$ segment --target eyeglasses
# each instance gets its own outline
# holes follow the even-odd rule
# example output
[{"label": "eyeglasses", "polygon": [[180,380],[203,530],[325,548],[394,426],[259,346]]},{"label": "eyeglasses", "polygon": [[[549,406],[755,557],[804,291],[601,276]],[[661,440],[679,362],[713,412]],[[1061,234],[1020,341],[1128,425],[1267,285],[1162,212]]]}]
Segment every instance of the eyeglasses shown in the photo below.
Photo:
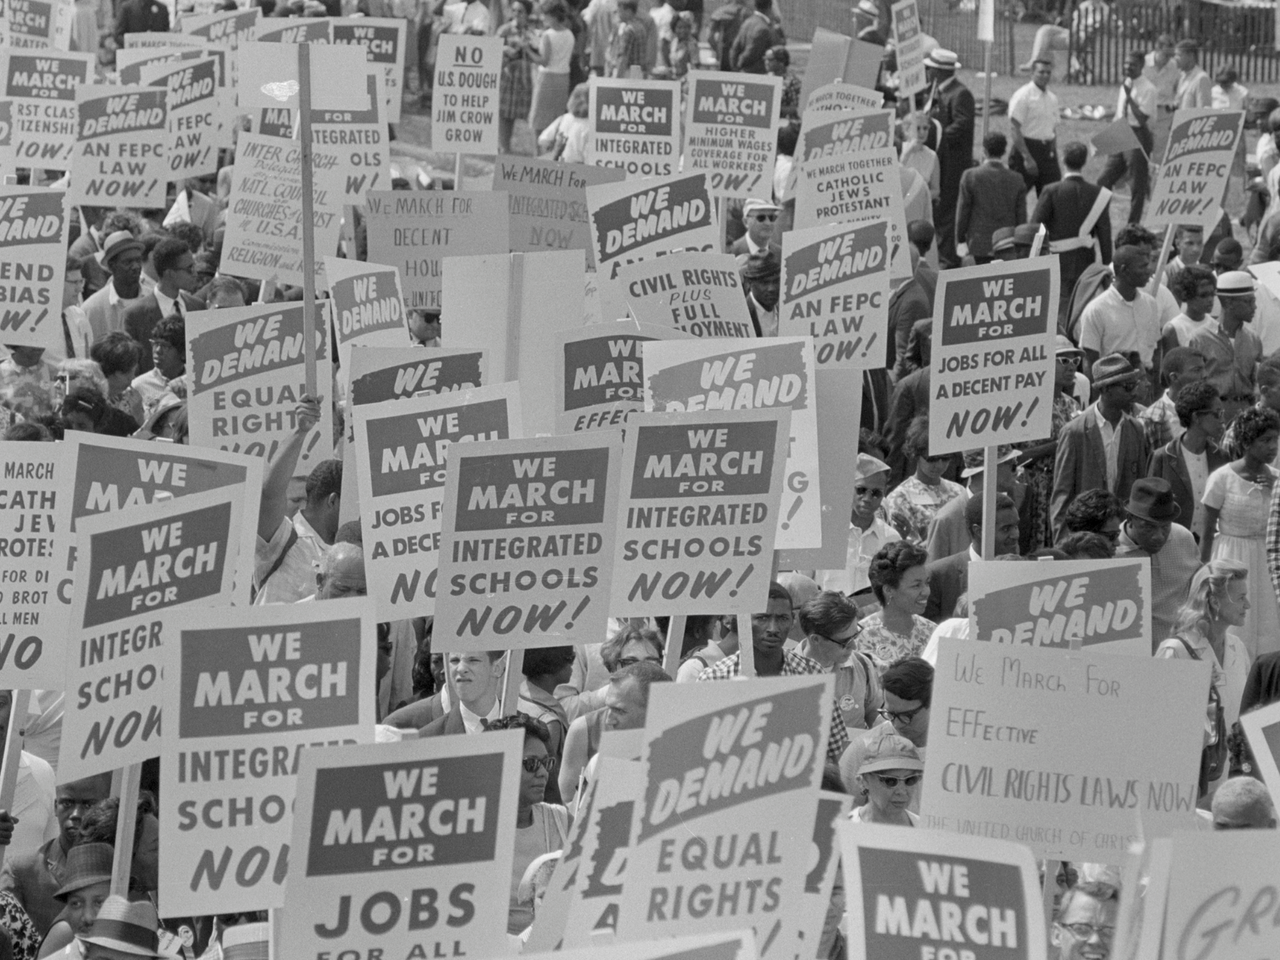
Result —
[{"label": "eyeglasses", "polygon": [[771,213],[754,214],[754,219],[757,223],[774,222],[777,220],[777,214]]},{"label": "eyeglasses", "polygon": [[90,799],[58,798],[55,801],[55,807],[58,812],[65,813],[78,809],[82,811],[86,811],[93,807],[98,801]]},{"label": "eyeglasses", "polygon": [[1081,940],[1090,940],[1095,933],[1102,942],[1110,942],[1115,932],[1115,927],[1103,927],[1085,923],[1077,923],[1067,924],[1059,922],[1059,926],[1071,932],[1073,936]]},{"label": "eyeglasses", "polygon": [[951,457],[950,453],[943,455],[926,455],[920,458],[930,462],[941,462],[949,460]]},{"label": "eyeglasses", "polygon": [[915,786],[921,779],[921,774],[916,773],[905,777],[899,777],[885,776],[873,773],[872,775],[886,787],[890,789],[895,789],[899,784],[903,784],[909,787]]},{"label": "eyeglasses", "polygon": [[522,763],[524,771],[529,773],[533,773],[540,769],[550,771],[555,761],[553,757],[549,756],[542,757],[527,757],[523,758]]},{"label": "eyeglasses", "polygon": [[911,710],[900,712],[895,712],[882,708],[877,711],[878,715],[891,722],[909,723],[921,711],[927,707],[923,704]]},{"label": "eyeglasses", "polygon": [[623,669],[639,663],[649,663],[658,665],[662,665],[662,659],[657,657],[647,657],[639,658],[630,657],[622,658],[617,661],[619,669]]},{"label": "eyeglasses", "polygon": [[812,634],[821,639],[826,640],[842,648],[846,648],[851,643],[866,629],[861,624],[854,624],[852,633],[842,637],[834,637],[819,633]]},{"label": "eyeglasses", "polygon": [[883,498],[886,492],[881,488],[873,488],[865,486],[855,486],[855,494],[858,496],[869,496],[877,498]]}]

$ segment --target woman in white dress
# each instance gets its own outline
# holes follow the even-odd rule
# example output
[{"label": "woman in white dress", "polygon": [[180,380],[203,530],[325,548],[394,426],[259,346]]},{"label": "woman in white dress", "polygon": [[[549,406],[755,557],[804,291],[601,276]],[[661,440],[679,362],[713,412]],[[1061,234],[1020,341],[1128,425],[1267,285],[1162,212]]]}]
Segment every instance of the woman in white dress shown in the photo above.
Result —
[{"label": "woman in white dress", "polygon": [[534,78],[533,101],[528,121],[536,137],[561,115],[570,91],[570,67],[575,45],[574,36],[568,25],[571,16],[561,0],[548,0],[542,11],[546,26],[539,38],[540,48]]}]

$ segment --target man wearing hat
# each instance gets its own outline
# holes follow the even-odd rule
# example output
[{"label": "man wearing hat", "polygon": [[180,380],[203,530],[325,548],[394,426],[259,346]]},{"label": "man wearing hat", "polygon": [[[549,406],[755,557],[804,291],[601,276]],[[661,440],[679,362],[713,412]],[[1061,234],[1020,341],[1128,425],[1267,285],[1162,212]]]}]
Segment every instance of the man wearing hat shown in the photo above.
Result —
[{"label": "man wearing hat", "polygon": [[58,919],[66,922],[56,924],[44,942],[45,949],[56,948],[55,957],[79,958],[81,954],[73,938],[86,934],[110,893],[113,862],[113,847],[106,843],[83,843],[72,847],[66,858],[63,884],[53,896],[63,906]]},{"label": "man wearing hat", "polygon": [[961,265],[955,247],[955,223],[961,176],[973,163],[973,146],[976,109],[973,93],[957,79],[956,73],[960,66],[957,53],[936,47],[925,59],[926,78],[933,85],[932,102],[932,117],[940,123],[941,133],[935,148],[938,155],[940,170],[940,196],[935,208],[934,223],[937,233],[939,258],[943,266],[954,267]]},{"label": "man wearing hat", "polygon": [[1112,238],[1109,212],[1110,190],[1086,181],[1082,172],[1088,160],[1088,148],[1083,142],[1071,141],[1063,148],[1062,161],[1066,171],[1063,179],[1046,187],[1040,194],[1030,220],[1034,224],[1044,224],[1047,231],[1048,251],[1059,256],[1061,283],[1060,312],[1064,314],[1076,281],[1086,267],[1095,262],[1105,263],[1110,261],[1112,254]]},{"label": "man wearing hat", "polygon": [[853,810],[850,815],[851,821],[916,827],[920,818],[909,809],[916,794],[924,765],[915,746],[908,740],[887,727],[879,727],[876,736],[868,744],[862,761],[857,771],[857,781],[867,795],[867,803]]},{"label": "man wearing hat", "polygon": [[743,22],[735,38],[730,51],[730,66],[733,71],[763,75],[767,72],[764,62],[765,55],[769,49],[784,42],[784,38],[777,28],[771,16],[773,7],[772,0],[755,0],[753,13]]},{"label": "man wearing hat", "polygon": [[743,265],[747,256],[767,249],[780,209],[775,203],[757,198],[750,198],[744,202],[742,220],[747,232],[730,246],[730,253],[739,258],[739,268]]},{"label": "man wearing hat", "polygon": [[109,332],[124,330],[124,314],[132,306],[143,303],[147,298],[140,284],[143,256],[143,244],[127,230],[119,230],[109,235],[97,257],[98,261],[110,274],[110,280],[82,305],[96,343],[103,340]]},{"label": "man wearing hat", "polygon": [[[964,511],[970,498],[982,496],[985,485],[985,458],[983,449],[965,451],[963,458],[964,466],[960,476],[967,481],[967,495],[954,498],[942,507],[930,522],[926,544],[929,562],[937,561],[968,549],[970,540]],[[996,473],[996,483],[998,491],[1013,496],[1018,485],[1015,476],[1017,462],[1022,452],[1007,445],[999,446]]]},{"label": "man wearing hat", "polygon": [[1151,368],[1162,325],[1159,305],[1144,289],[1151,277],[1152,269],[1148,250],[1135,246],[1123,246],[1116,252],[1112,266],[1115,274],[1114,282],[1085,306],[1081,316],[1079,344],[1090,367],[1102,357],[1112,354],[1121,354],[1134,360],[1145,370]]},{"label": "man wearing hat", "polygon": [[[874,607],[877,603],[872,593],[868,573],[870,561],[884,545],[902,538],[897,532],[879,513],[887,490],[890,469],[887,464],[865,453],[859,453],[855,471],[854,494],[848,535],[845,566],[841,569],[818,570],[815,577],[823,591],[839,591],[855,599],[861,607]],[[862,609],[863,616],[869,614],[874,609]]]},{"label": "man wearing hat", "polygon": [[158,931],[159,923],[156,908],[148,901],[132,902],[120,896],[113,895],[106,898],[88,931],[80,937],[85,960],[132,960],[137,957],[152,960],[165,960],[165,955],[160,952]]},{"label": "man wearing hat", "polygon": [[1191,338],[1190,349],[1205,357],[1205,376],[1218,390],[1223,403],[1225,419],[1229,422],[1242,410],[1254,402],[1256,385],[1256,366],[1263,356],[1261,340],[1249,325],[1256,311],[1255,285],[1252,275],[1244,271],[1231,271],[1218,275],[1216,283],[1216,293],[1222,309],[1218,320],[1212,320]]},{"label": "man wearing hat", "polygon": [[1192,579],[1200,567],[1198,548],[1190,529],[1174,522],[1182,514],[1168,480],[1154,477],[1145,477],[1135,482],[1128,495],[1126,514],[1116,545],[1116,558],[1145,557],[1150,560],[1152,595],[1152,633],[1153,647],[1173,635],[1179,609],[1187,599]]},{"label": "man wearing hat", "polygon": [[748,309],[758,336],[764,337],[777,336],[779,323],[777,310],[780,293],[780,256],[775,252],[766,248],[759,252],[750,254],[741,271]]},{"label": "man wearing hat", "polygon": [[1122,355],[1112,353],[1092,365],[1094,387],[1099,391],[1099,400],[1064,426],[1059,436],[1050,506],[1050,514],[1056,542],[1065,533],[1064,514],[1071,501],[1081,492],[1095,488],[1105,489],[1126,500],[1134,483],[1145,475],[1150,451],[1144,427],[1132,414],[1133,395],[1145,374]]}]

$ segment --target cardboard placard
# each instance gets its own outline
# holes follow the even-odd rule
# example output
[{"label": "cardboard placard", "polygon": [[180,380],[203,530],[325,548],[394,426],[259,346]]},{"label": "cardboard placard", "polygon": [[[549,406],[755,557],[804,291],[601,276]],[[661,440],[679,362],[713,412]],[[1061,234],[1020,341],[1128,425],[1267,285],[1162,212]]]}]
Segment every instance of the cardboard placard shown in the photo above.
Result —
[{"label": "cardboard placard", "polygon": [[1198,224],[1209,230],[1216,225],[1243,130],[1244,112],[1207,108],[1180,110],[1175,113],[1163,160],[1159,167],[1143,224],[1152,230],[1187,224]]},{"label": "cardboard placard", "polygon": [[620,266],[611,288],[621,292],[630,315],[642,323],[668,328],[693,338],[752,338],[756,334],[748,309],[736,258],[732,254],[697,251],[684,251]]},{"label": "cardboard placard", "polygon": [[495,161],[492,190],[508,193],[511,228],[511,252],[580,249],[586,253],[588,269],[595,269],[595,257],[588,218],[585,191],[588,186],[621,181],[626,174],[619,169],[503,155]]},{"label": "cardboard placard", "polygon": [[486,191],[416,192],[394,191],[370,191],[366,197],[369,260],[396,266],[399,270],[408,308],[440,311],[444,257],[505,252],[509,249],[509,202],[503,193]]},{"label": "cardboard placard", "polygon": [[635,414],[628,421],[623,459],[622,488],[610,613],[616,616],[642,615],[641,610],[678,614],[704,614],[731,609],[763,609],[767,596],[792,413],[784,407],[775,409]]},{"label": "cardboard placard", "polygon": [[1209,679],[1208,662],[1023,648],[1013,651],[994,644],[945,637],[940,644],[932,696],[927,762],[922,787],[922,826],[1025,844],[1040,858],[1119,864],[1128,845],[1141,834],[1150,839],[1193,827]]},{"label": "cardboard placard", "polygon": [[221,94],[218,84],[219,62],[210,58],[174,64],[147,64],[141,71],[142,83],[165,87],[169,92],[168,141],[168,179],[179,183],[188,178],[218,172],[218,129],[222,109]]},{"label": "cardboard placard", "polygon": [[77,88],[77,143],[72,160],[68,203],[101,206],[126,204],[145,209],[165,206],[169,169],[167,89],[141,86],[86,85]]},{"label": "cardboard placard", "polygon": [[586,642],[604,635],[609,610],[603,600],[610,593],[622,440],[615,430],[558,437],[476,442],[452,449],[447,468],[433,648],[448,652],[559,645]]},{"label": "cardboard placard", "polygon": [[356,473],[363,522],[368,589],[380,621],[434,615],[446,468],[450,450],[458,443],[480,440],[505,440],[521,436],[519,385],[504,383],[468,390],[353,406]]},{"label": "cardboard placard", "polygon": [[832,906],[832,896],[841,861],[838,852],[836,830],[837,821],[847,817],[852,806],[853,798],[847,794],[820,790],[804,886],[804,897],[800,906],[803,917],[799,922],[800,951],[798,955],[807,958],[811,956],[822,957],[826,955],[819,952],[827,914]]},{"label": "cardboard placard", "polygon": [[248,604],[256,524],[245,524],[245,502],[255,493],[236,485],[108,514],[80,518],[76,527],[77,585],[73,595],[70,642],[66,663],[65,688],[78,694],[67,698],[58,761],[59,775],[68,782],[156,757],[160,752],[163,650],[177,641],[177,630],[190,623],[194,609]]},{"label": "cardboard placard", "polygon": [[203,49],[199,47],[144,47],[118,50],[116,58],[117,72],[116,82],[123,85],[145,84],[142,74],[144,68],[148,66],[198,60],[206,57],[213,58],[219,65],[219,74],[226,51],[215,48]]},{"label": "cardboard placard", "polygon": [[934,455],[962,452],[967,449],[1036,440],[1050,435],[1060,277],[1058,258],[1052,256],[1017,262],[1004,262],[945,271],[940,277],[934,307],[930,390],[931,394],[929,450]]},{"label": "cardboard placard", "polygon": [[892,28],[897,65],[898,88],[897,93],[899,98],[909,97],[928,87],[924,65],[925,51],[923,34],[917,0],[899,0],[891,6]]},{"label": "cardboard placard", "polygon": [[[846,36],[819,26],[814,32],[809,58],[802,79],[800,110],[803,117],[813,92],[835,81],[869,90],[876,88],[884,47]],[[873,105],[876,109],[883,106],[883,97]]]},{"label": "cardboard placard", "polygon": [[347,376],[351,366],[351,351],[354,346],[369,347],[405,347],[410,341],[399,274],[396,267],[326,256],[325,269],[329,283],[331,316],[337,344],[339,367]]},{"label": "cardboard placard", "polygon": [[313,54],[315,46],[331,43],[331,19],[327,17],[317,18],[288,18],[284,20],[273,18],[260,19],[256,26],[254,41],[293,45],[304,43],[313,44]]},{"label": "cardboard placard", "polygon": [[809,95],[805,109],[805,116],[811,119],[810,115],[824,112],[875,111],[883,108],[883,95],[879,92],[836,80],[815,90]]},{"label": "cardboard placard", "polygon": [[591,136],[587,143],[586,162],[592,165],[624,169],[628,180],[672,176],[679,170],[680,146],[680,82],[672,80],[652,80],[592,77],[590,83],[589,117],[591,122]]},{"label": "cardboard placard", "polygon": [[167,47],[183,47],[197,49],[202,49],[205,45],[203,38],[189,34],[164,31],[142,31],[140,32],[129,32],[124,35],[124,49],[133,49]]},{"label": "cardboard placard", "polygon": [[499,37],[447,33],[440,36],[436,60],[431,130],[432,148],[437,151],[495,156],[498,152],[499,97],[504,41]]},{"label": "cardboard placard", "polygon": [[68,221],[65,191],[36,187],[0,186],[0,337],[6,345],[36,346],[56,350],[65,350],[61,319],[67,244]]},{"label": "cardboard placard", "polygon": [[643,345],[646,409],[671,412],[715,411],[787,407],[791,410],[790,433],[784,488],[777,518],[777,549],[811,548],[821,546],[821,500],[813,348],[811,339],[778,337],[753,340],[654,341]]},{"label": "cardboard placard", "polygon": [[234,57],[237,79],[238,105],[242,113],[255,113],[263,108],[297,110],[299,106],[299,68],[298,43],[308,43],[311,81],[310,92],[312,110],[363,110],[369,107],[365,85],[352,80],[369,76],[371,71],[364,52],[355,46],[330,44],[330,18],[288,19],[289,26],[279,28],[280,19],[272,18],[258,23],[258,39],[239,43]]},{"label": "cardboard placard", "polygon": [[[531,953],[527,950],[521,955],[529,960],[756,960],[754,937],[750,929],[730,932],[626,943],[594,944],[590,948],[561,950],[551,953]],[[538,923],[545,908],[545,902],[539,909]],[[533,947],[532,936],[528,946]]]},{"label": "cardboard placard", "polygon": [[305,748],[373,742],[375,716],[376,620],[367,598],[348,598],[308,604],[287,604],[219,610],[216,626],[183,625],[163,654],[166,674],[164,710],[170,724],[162,743],[162,789],[160,882],[166,891],[162,909],[170,916],[195,915],[203,908],[234,912],[283,906],[297,768]]},{"label": "cardboard placard", "polygon": [[[194,311],[187,316],[187,368],[193,380],[188,405],[191,443],[244,454],[270,462],[283,442],[294,432],[294,411],[305,391],[304,321],[302,303],[261,304],[208,311]],[[321,404],[321,420],[306,439],[298,459],[297,474],[306,475],[320,462],[333,457],[333,399],[326,397]],[[317,383],[320,392],[332,381],[332,366],[324,324],[315,330]]]},{"label": "cardboard placard", "polygon": [[11,102],[12,142],[14,161],[18,166],[65,169],[70,167],[78,132],[76,100],[76,90],[92,76],[94,58],[92,54],[59,52],[21,53],[14,51],[0,53],[5,98]]},{"label": "cardboard placard", "polygon": [[75,13],[73,0],[6,0],[4,7],[4,18],[7,28],[7,44],[14,49],[34,49],[67,51],[70,46],[71,31]]},{"label": "cardboard placard", "polygon": [[342,17],[331,20],[333,45],[350,45],[364,48],[369,64],[377,66],[383,77],[385,94],[383,100],[386,123],[396,124],[400,123],[403,94],[402,79],[404,74],[407,21],[402,18]]},{"label": "cardboard placard", "polygon": [[253,40],[261,14],[261,7],[250,7],[243,9],[202,14],[184,14],[179,21],[179,29],[182,33],[200,37],[208,42],[222,45],[231,50],[237,49],[240,43]]},{"label": "cardboard placard", "polygon": [[686,108],[686,132],[682,169],[686,173],[705,172],[708,176],[708,187],[714,197],[754,197],[771,202],[783,79],[777,76],[696,70],[689,73],[689,96]]},{"label": "cardboard placard", "polygon": [[906,830],[893,826],[845,821],[836,826],[843,863],[851,955],[897,960],[942,956],[958,950],[951,944],[964,943],[963,952],[988,960],[1045,960],[1047,939],[1038,867],[1026,846],[982,837],[965,837],[932,830]]},{"label": "cardboard placard", "polygon": [[[700,684],[696,698],[671,683],[651,687],[642,758],[646,766],[646,784],[635,804],[624,897],[619,910],[618,938],[635,939],[752,926],[762,958],[796,956],[809,856],[808,844],[794,842],[794,837],[812,837],[833,700],[831,676],[805,676]],[[702,910],[704,884],[711,882],[722,890],[739,890],[742,896],[720,897],[716,911]],[[710,863],[713,851],[720,851],[714,866]]]},{"label": "cardboard placard", "polygon": [[1012,646],[1032,646],[1063,650],[1076,649],[1149,657],[1152,653],[1151,618],[1151,574],[1149,557],[1127,559],[1058,561],[1049,566],[1001,561],[972,560],[968,574],[969,638]]},{"label": "cardboard placard", "polygon": [[1280,773],[1280,704],[1274,703],[1240,715],[1240,724],[1246,734],[1256,765],[1257,770],[1275,802],[1280,805]]},{"label": "cardboard placard", "polygon": [[316,187],[325,190],[330,197],[339,197],[344,204],[362,205],[367,191],[386,189],[390,184],[390,157],[384,100],[385,82],[377,65],[365,65],[365,93],[360,110],[319,109],[312,113],[312,143]]},{"label": "cardboard placard", "polygon": [[884,367],[890,292],[891,225],[884,218],[852,224],[840,223],[787,232],[783,236],[779,323],[779,334],[813,338],[818,369],[878,369]]},{"label": "cardboard placard", "polygon": [[[274,956],[332,954],[336,942],[365,956],[402,957],[497,957],[507,953],[507,904],[510,897],[523,731],[498,731],[475,737],[441,737],[367,747],[349,746],[303,751],[297,778],[296,804],[284,909],[275,928]],[[400,840],[398,832],[384,824],[419,823],[422,837]]]}]

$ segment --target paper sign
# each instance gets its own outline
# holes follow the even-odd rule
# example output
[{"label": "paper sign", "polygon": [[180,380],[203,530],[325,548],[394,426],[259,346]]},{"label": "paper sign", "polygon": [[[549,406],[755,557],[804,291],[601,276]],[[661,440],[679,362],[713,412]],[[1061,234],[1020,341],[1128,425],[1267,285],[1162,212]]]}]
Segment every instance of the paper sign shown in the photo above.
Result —
[{"label": "paper sign", "polygon": [[4,689],[56,689],[62,686],[73,580],[65,562],[71,542],[70,529],[71,498],[67,495],[72,461],[67,444],[9,441],[4,443],[4,487],[0,494],[0,543],[5,547],[0,556],[0,685]]},{"label": "paper sign", "polygon": [[167,47],[184,47],[202,49],[205,45],[203,39],[193,35],[163,31],[143,31],[139,32],[129,32],[124,35],[124,49],[131,49]]},{"label": "paper sign", "polygon": [[816,401],[814,395],[813,342],[806,338],[776,338],[764,340],[715,340],[655,342],[644,344],[646,409],[685,412],[772,408],[786,405],[792,411],[785,485],[778,517],[777,548],[817,547],[821,545],[821,498],[818,469]]},{"label": "paper sign", "polygon": [[401,18],[345,17],[331,20],[333,45],[350,45],[364,48],[370,64],[377,65],[383,74],[385,94],[384,100],[386,123],[396,124],[400,123],[403,94],[401,82],[405,67],[406,20]]},{"label": "paper sign", "polygon": [[[193,312],[187,315],[187,369],[194,380],[188,406],[192,443],[270,460],[294,430],[295,409],[306,391],[303,307],[301,303],[281,303]],[[333,407],[328,398],[321,405],[321,419],[305,441],[294,473],[307,476],[315,465],[333,456]],[[316,330],[316,381],[322,393],[333,377],[323,328]]]},{"label": "paper sign", "polygon": [[832,896],[841,861],[837,851],[836,822],[848,816],[854,798],[846,794],[821,790],[819,794],[812,841],[810,847],[804,886],[804,896],[800,906],[803,917],[799,920],[800,956],[807,957],[817,951],[816,957],[824,957],[822,937],[828,912],[832,907]]},{"label": "paper sign", "polygon": [[67,697],[58,764],[59,775],[68,782],[155,757],[160,754],[163,648],[177,641],[177,629],[190,623],[194,610],[247,603],[254,558],[254,528],[243,523],[246,489],[232,486],[143,507],[78,520],[76,533],[77,581],[72,607],[70,642],[66,665],[65,689],[76,693]]},{"label": "paper sign", "polygon": [[[607,945],[595,944],[588,948],[572,950],[558,950],[554,953],[530,953],[527,948],[521,955],[529,960],[756,960],[754,937],[750,930],[739,931]],[[535,923],[535,936],[546,903],[539,910],[538,919]],[[531,938],[528,948],[534,946]]]},{"label": "paper sign", "polygon": [[697,70],[690,72],[686,122],[686,136],[682,168],[685,173],[706,172],[711,195],[718,197],[752,197],[771,201],[783,78],[764,74],[729,73]]},{"label": "paper sign", "polygon": [[839,81],[835,81],[814,90],[809,96],[805,110],[805,116],[814,119],[810,115],[824,112],[875,111],[883,107],[884,97],[879,92]]},{"label": "paper sign", "polygon": [[587,213],[585,190],[587,186],[621,181],[626,174],[618,169],[566,163],[515,156],[499,156],[494,165],[493,190],[507,192],[510,206],[512,252],[579,249],[586,252],[588,269],[595,269],[594,253]]},{"label": "paper sign", "polygon": [[[762,958],[795,956],[809,855],[808,846],[794,838],[812,836],[832,705],[832,679],[828,675],[700,684],[696,698],[668,683],[651,687],[642,758],[648,770],[644,791],[635,804],[626,886],[618,921],[618,939],[646,939],[691,932],[752,926]],[[714,911],[704,884],[720,890],[739,890],[740,896],[719,896]]]},{"label": "paper sign", "polygon": [[5,0],[4,13],[8,31],[8,44],[15,49],[44,49],[64,51],[69,50],[72,22],[75,16],[74,3],[69,0]]},{"label": "paper sign", "polygon": [[622,294],[630,314],[640,322],[670,328],[696,338],[751,338],[756,334],[748,309],[736,258],[730,254],[698,251],[686,251],[629,264],[620,268],[611,286]]},{"label": "paper sign", "polygon": [[705,174],[696,174],[588,187],[586,191],[596,255],[600,270],[605,276],[614,277],[620,266],[656,255],[691,249],[717,252],[718,236]]},{"label": "paper sign", "polygon": [[565,645],[604,635],[609,610],[603,601],[610,591],[622,438],[614,430],[535,439],[478,442],[453,448],[448,461],[440,560],[433,648],[448,652]]},{"label": "paper sign", "polygon": [[924,62],[925,55],[924,40],[917,0],[899,0],[891,6],[892,27],[897,66],[898,89],[897,94],[900,99],[912,96],[928,86],[925,73]]},{"label": "paper sign", "polygon": [[261,7],[248,7],[250,8],[197,15],[187,14],[180,17],[179,28],[182,33],[200,37],[212,43],[218,43],[233,51],[243,42],[253,40],[257,23],[261,14]]},{"label": "paper sign", "polygon": [[[566,922],[571,908],[570,901],[576,896],[579,870],[585,866],[583,858],[587,828],[593,817],[594,800],[600,780],[598,776],[594,779],[584,780],[576,798],[576,806],[566,839],[541,900],[537,905],[533,925],[522,953],[562,949]],[[605,758],[597,762],[597,771]]]},{"label": "paper sign", "polygon": [[165,652],[164,714],[170,722],[163,741],[160,882],[166,891],[164,909],[167,915],[193,915],[206,908],[232,912],[283,906],[298,763],[306,748],[372,742],[375,717],[376,623],[370,602],[364,599],[337,599],[302,605],[288,604],[219,610],[214,626],[183,625]]},{"label": "paper sign", "polygon": [[1150,229],[1197,223],[1209,228],[1216,224],[1219,215],[1218,206],[1222,203],[1243,130],[1244,112],[1205,108],[1176,111],[1162,163],[1157,174],[1144,224]]},{"label": "paper sign", "polygon": [[431,131],[432,147],[435,151],[495,156],[498,152],[499,94],[504,42],[502,38],[459,34],[442,34],[436,60]]},{"label": "paper sign", "polygon": [[1012,650],[990,643],[945,638],[940,646],[934,682],[926,767],[922,787],[922,826],[1028,845],[1038,858],[1117,864],[1140,832],[1149,839],[1193,827],[1210,667],[1203,661],[1157,659],[1024,648]]},{"label": "paper sign", "polygon": [[622,491],[610,612],[615,616],[641,615],[639,610],[659,610],[676,614],[706,614],[727,609],[762,609],[766,602],[785,466],[791,412],[782,409],[633,414],[628,420],[623,458]]},{"label": "paper sign", "polygon": [[962,452],[967,449],[1034,440],[1050,435],[1059,291],[1059,263],[1055,256],[944,271],[938,282],[933,321],[929,451],[935,455]]},{"label": "paper sign", "polygon": [[68,229],[65,192],[36,187],[0,186],[0,341],[7,345],[24,345],[56,350],[65,349],[61,320]]},{"label": "paper sign", "polygon": [[678,172],[680,137],[680,81],[592,77],[590,85],[589,115],[591,122],[591,135],[587,145],[586,160],[588,164],[624,169],[628,179],[672,176]]},{"label": "paper sign", "polygon": [[883,368],[888,330],[890,234],[892,228],[887,220],[879,219],[856,224],[840,223],[784,233],[778,331],[784,335],[810,336],[814,340],[815,358],[819,369],[876,369]]},{"label": "paper sign", "polygon": [[[367,957],[499,957],[507,952],[507,904],[510,898],[523,731],[497,731],[469,737],[443,737],[366,747],[352,746],[302,751],[285,904],[277,927],[273,954],[321,957],[339,945]],[[396,824],[415,824],[415,836],[401,838]]]},{"label": "paper sign", "polygon": [[59,52],[21,53],[11,51],[0,56],[4,80],[4,96],[12,102],[12,142],[14,158],[18,166],[64,169],[70,168],[78,131],[76,101],[76,89],[89,81],[93,54]]},{"label": "paper sign", "polygon": [[329,284],[333,325],[337,341],[339,366],[342,371],[350,371],[350,352],[354,345],[373,347],[404,347],[410,342],[398,270],[393,267],[333,257],[325,257],[325,269]]},{"label": "paper sign", "polygon": [[71,178],[68,199],[69,203],[102,206],[125,204],[143,208],[164,207],[169,171],[167,89],[137,86],[82,85],[76,91],[78,136],[71,166]]},{"label": "paper sign", "polygon": [[396,191],[372,191],[366,197],[369,256],[370,261],[397,266],[399,270],[409,309],[441,310],[442,259],[446,256],[506,252],[509,247],[509,204],[505,194],[488,191],[414,192]]},{"label": "paper sign", "polygon": [[451,449],[458,443],[479,440],[505,440],[521,436],[518,384],[505,383],[461,392],[442,393],[354,407],[357,479],[365,536],[366,571],[369,594],[374,600],[379,621],[434,615],[446,469]]},{"label": "paper sign", "polygon": [[1247,736],[1257,769],[1275,802],[1280,806],[1280,764],[1280,704],[1273,703],[1240,715],[1240,723]]},{"label": "paper sign", "polygon": [[619,426],[625,423],[631,413],[643,410],[643,356],[640,344],[651,340],[681,338],[685,336],[671,328],[629,321],[618,321],[612,324],[596,324],[585,328],[562,331],[557,333],[555,391],[556,413],[555,432],[560,434]]},{"label": "paper sign", "polygon": [[221,107],[221,99],[217,82],[218,62],[211,58],[187,62],[143,67],[142,81],[153,86],[163,86],[169,91],[168,143],[169,179],[177,183],[189,178],[218,172],[217,136]]},{"label": "paper sign", "polygon": [[844,868],[850,955],[902,960],[964,953],[983,960],[1045,960],[1047,939],[1038,868],[1026,846],[982,837],[963,837],[940,832],[845,821],[837,826]]},{"label": "paper sign", "polygon": [[142,74],[145,67],[211,58],[218,64],[219,74],[226,51],[214,48],[204,49],[197,47],[167,47],[147,47],[119,50],[116,57],[117,75],[116,82],[123,85],[133,85],[145,83]]},{"label": "paper sign", "polygon": [[1146,557],[1129,559],[1062,561],[1048,565],[974,560],[969,567],[969,635],[972,639],[1014,646],[1048,647],[1061,650],[1086,648],[1092,652],[1122,653],[1148,657],[1152,654],[1150,560]]},{"label": "paper sign", "polygon": [[366,65],[364,106],[357,110],[318,109],[312,112],[312,140],[316,187],[325,190],[329,197],[339,197],[343,203],[363,204],[367,191],[384,189],[390,185],[390,156],[388,148],[384,81],[377,67]]}]

